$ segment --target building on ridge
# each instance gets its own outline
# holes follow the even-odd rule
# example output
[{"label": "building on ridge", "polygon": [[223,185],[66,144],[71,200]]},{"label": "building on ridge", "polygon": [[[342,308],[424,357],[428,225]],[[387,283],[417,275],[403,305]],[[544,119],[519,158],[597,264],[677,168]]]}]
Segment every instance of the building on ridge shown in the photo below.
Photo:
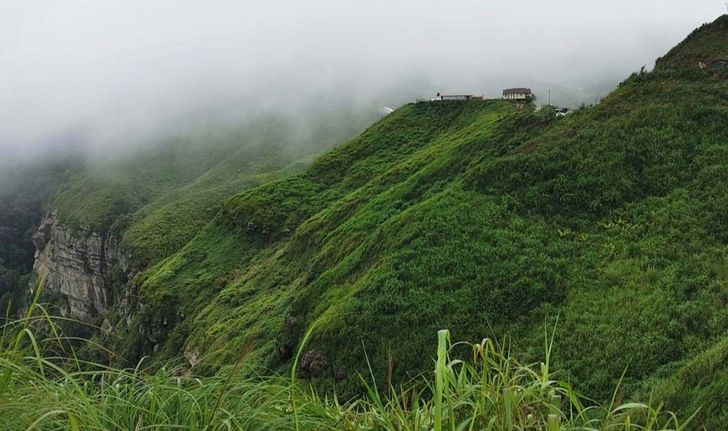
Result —
[{"label": "building on ridge", "polygon": [[447,94],[438,92],[434,100],[470,100],[478,97],[471,95],[473,94]]},{"label": "building on ridge", "polygon": [[503,99],[510,100],[529,100],[533,98],[533,94],[530,88],[510,88],[503,90]]}]

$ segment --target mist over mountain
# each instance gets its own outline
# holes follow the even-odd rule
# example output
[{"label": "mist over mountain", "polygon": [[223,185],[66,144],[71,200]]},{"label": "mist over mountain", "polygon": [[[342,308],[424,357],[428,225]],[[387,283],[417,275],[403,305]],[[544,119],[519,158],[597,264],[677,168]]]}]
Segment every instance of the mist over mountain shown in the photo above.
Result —
[{"label": "mist over mountain", "polygon": [[0,429],[12,431],[75,429],[304,430],[571,430],[720,431],[728,421],[728,122],[728,18],[719,2],[504,3],[465,1],[334,2],[130,1],[118,4],[71,0],[60,2],[8,2],[0,18],[0,324]]},{"label": "mist over mountain", "polygon": [[102,153],[125,151],[187,128],[273,111],[296,113],[340,102],[352,106],[399,105],[417,96],[429,96],[438,91],[464,91],[496,97],[503,87],[530,85],[543,100],[551,89],[553,102],[568,104],[593,103],[608,92],[624,76],[651,61],[692,28],[714,16],[721,4],[713,1],[618,1],[595,4],[575,1],[499,3],[475,1],[384,1],[358,2],[323,0],[303,3],[279,0],[260,2],[168,0],[112,3],[83,0],[33,2],[13,0],[3,3],[0,32],[0,158],[37,154],[45,148],[62,145],[71,136],[92,150]]}]

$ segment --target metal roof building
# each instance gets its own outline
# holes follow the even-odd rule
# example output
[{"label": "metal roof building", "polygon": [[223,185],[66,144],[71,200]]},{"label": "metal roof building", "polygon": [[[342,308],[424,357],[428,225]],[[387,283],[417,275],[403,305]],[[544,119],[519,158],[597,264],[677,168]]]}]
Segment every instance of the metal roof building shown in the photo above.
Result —
[{"label": "metal roof building", "polygon": [[534,96],[530,88],[510,88],[503,90],[503,98],[509,100],[527,100]]}]

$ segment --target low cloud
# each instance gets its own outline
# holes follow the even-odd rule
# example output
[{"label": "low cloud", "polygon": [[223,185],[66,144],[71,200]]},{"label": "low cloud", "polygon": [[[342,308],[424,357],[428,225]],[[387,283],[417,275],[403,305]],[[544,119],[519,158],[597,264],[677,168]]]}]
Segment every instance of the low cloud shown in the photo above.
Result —
[{"label": "low cloud", "polygon": [[4,0],[0,10],[0,158],[36,154],[51,146],[86,145],[97,151],[122,151],[160,135],[209,122],[232,120],[267,111],[294,112],[343,103],[355,105],[397,105],[418,95],[429,96],[436,91],[467,91],[494,97],[506,86],[532,86],[543,99],[549,88],[555,101],[591,100],[643,65],[648,65],[697,26],[723,13],[721,2],[696,0],[587,2],[581,1],[475,1],[391,0],[259,1],[133,0],[103,2],[95,0]]}]

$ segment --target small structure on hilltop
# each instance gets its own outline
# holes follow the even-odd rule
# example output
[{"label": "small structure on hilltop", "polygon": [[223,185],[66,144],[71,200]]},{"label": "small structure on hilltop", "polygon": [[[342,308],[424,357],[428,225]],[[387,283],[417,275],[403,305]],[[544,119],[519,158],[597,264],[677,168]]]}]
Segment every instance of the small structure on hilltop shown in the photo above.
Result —
[{"label": "small structure on hilltop", "polygon": [[530,88],[510,88],[503,90],[503,99],[510,100],[529,100],[533,98],[533,94]]},{"label": "small structure on hilltop", "polygon": [[482,96],[475,96],[471,94],[447,94],[438,92],[436,96],[432,101],[443,100],[441,101],[448,100],[456,100],[465,101],[475,99],[482,99]]}]

